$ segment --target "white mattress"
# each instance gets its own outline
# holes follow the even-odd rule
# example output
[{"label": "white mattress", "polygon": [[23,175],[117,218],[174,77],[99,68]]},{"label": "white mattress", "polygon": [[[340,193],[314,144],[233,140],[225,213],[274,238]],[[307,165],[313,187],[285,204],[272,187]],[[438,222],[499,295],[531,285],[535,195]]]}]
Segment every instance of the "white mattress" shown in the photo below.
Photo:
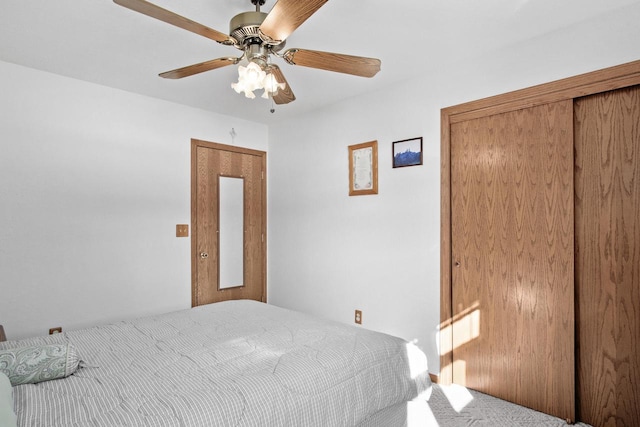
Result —
[{"label": "white mattress", "polygon": [[410,400],[431,388],[423,354],[406,342],[398,338],[339,323],[323,321],[300,313],[253,301],[242,300],[218,303],[172,313],[34,339],[0,343],[0,348],[22,345],[68,341],[76,347],[85,366],[66,379],[14,387],[14,404],[19,426],[208,426],[356,426],[387,407]]}]

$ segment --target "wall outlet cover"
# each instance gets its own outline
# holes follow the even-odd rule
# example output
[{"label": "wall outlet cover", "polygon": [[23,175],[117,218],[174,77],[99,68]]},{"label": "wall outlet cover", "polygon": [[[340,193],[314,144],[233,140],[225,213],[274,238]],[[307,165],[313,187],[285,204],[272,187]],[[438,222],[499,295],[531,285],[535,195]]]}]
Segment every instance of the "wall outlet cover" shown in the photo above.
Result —
[{"label": "wall outlet cover", "polygon": [[362,311],[360,310],[355,310],[355,318],[354,320],[356,324],[362,324]]}]

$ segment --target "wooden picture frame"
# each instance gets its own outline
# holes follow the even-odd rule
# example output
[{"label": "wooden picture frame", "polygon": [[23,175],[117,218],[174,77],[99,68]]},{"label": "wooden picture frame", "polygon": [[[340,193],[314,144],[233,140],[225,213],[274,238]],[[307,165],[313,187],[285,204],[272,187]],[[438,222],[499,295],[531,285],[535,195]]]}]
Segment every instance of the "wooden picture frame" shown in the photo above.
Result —
[{"label": "wooden picture frame", "polygon": [[349,196],[378,194],[378,156],[377,141],[374,141],[348,146],[349,155]]},{"label": "wooden picture frame", "polygon": [[423,164],[423,138],[420,137],[392,142],[392,156],[393,168],[407,167],[421,165]]}]

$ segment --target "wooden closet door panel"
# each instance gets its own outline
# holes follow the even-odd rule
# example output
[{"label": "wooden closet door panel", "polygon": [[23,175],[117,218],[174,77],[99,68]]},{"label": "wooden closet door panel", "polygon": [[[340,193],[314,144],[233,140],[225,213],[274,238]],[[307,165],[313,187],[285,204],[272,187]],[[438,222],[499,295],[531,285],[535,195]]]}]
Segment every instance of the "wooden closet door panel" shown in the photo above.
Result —
[{"label": "wooden closet door panel", "polygon": [[575,169],[577,322],[578,328],[577,382],[579,391],[578,414],[581,420],[597,426],[637,426],[640,419],[640,136],[640,86],[578,98],[575,102],[575,140],[576,164]]},{"label": "wooden closet door panel", "polygon": [[456,123],[451,126],[451,179],[453,350],[453,381],[492,395],[566,419],[575,420],[574,356],[573,197],[573,121],[571,100]]}]

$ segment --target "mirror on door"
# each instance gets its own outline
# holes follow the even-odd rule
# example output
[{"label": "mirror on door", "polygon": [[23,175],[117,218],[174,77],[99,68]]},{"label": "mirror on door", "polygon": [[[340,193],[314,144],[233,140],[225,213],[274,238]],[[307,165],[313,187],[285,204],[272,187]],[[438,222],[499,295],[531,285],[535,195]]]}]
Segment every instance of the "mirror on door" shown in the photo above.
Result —
[{"label": "mirror on door", "polygon": [[219,278],[218,289],[240,287],[244,285],[244,177],[233,177],[219,176]]}]

